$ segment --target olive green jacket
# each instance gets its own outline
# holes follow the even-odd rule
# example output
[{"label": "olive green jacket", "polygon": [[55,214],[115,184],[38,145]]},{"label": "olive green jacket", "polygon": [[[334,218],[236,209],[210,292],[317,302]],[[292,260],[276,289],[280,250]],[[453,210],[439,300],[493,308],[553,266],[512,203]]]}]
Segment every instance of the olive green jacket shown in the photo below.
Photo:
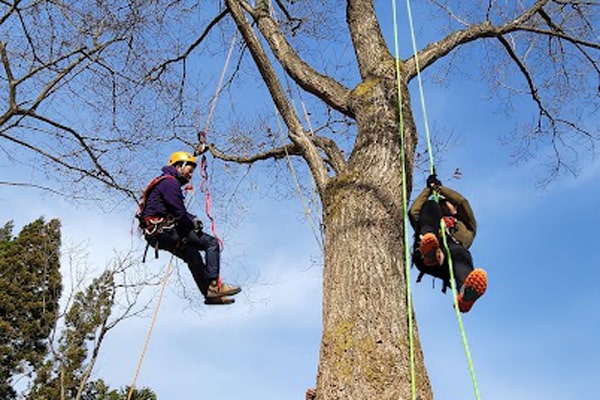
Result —
[{"label": "olive green jacket", "polygon": [[[457,192],[444,186],[439,186],[439,194],[443,196],[446,200],[451,202],[456,208],[458,212],[453,216],[457,219],[456,226],[450,232],[451,236],[467,249],[471,246],[476,234],[477,226],[476,220],[472,209],[467,199]],[[432,194],[432,188],[426,187],[416,198],[409,210],[409,219],[416,232],[418,228],[419,215],[422,207]]]}]

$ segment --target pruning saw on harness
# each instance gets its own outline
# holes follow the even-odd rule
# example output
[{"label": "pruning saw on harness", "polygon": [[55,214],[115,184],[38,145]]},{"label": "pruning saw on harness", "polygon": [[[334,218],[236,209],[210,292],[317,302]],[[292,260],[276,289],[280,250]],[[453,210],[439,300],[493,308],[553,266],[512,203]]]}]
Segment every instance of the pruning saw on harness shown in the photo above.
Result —
[{"label": "pruning saw on harness", "polygon": [[[216,238],[204,232],[202,221],[196,216],[188,212],[184,202],[183,186],[188,184],[198,163],[195,156],[185,151],[178,151],[171,154],[167,165],[162,168],[162,174],[151,181],[143,193],[136,216],[139,221],[139,226],[149,246],[154,247],[157,258],[159,249],[166,250],[184,261],[187,265],[199,290],[204,296],[205,304],[214,305],[234,304],[233,295],[239,294],[241,287],[223,283],[220,278],[220,244]],[[205,259],[203,259],[201,251],[205,253]]]}]

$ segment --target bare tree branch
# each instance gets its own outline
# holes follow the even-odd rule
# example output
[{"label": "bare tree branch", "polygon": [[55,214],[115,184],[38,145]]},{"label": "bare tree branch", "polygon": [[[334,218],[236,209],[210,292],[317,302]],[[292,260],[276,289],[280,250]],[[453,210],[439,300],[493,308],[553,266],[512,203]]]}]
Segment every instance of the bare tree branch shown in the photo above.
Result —
[{"label": "bare tree branch", "polygon": [[289,76],[301,87],[306,91],[316,96],[338,111],[349,116],[353,116],[353,113],[349,106],[350,90],[333,79],[318,72],[305,62],[294,50],[281,32],[277,23],[272,19],[268,13],[260,13],[251,8],[248,4],[244,2],[245,10],[254,17],[256,21],[261,33],[269,45],[272,52]]},{"label": "bare tree branch", "polygon": [[[45,100],[58,84],[62,84],[67,76],[78,66],[84,61],[88,59],[93,55],[100,52],[108,46],[119,40],[115,38],[115,40],[107,42],[100,46],[95,48],[90,53],[86,53],[84,48],[77,52],[83,54],[69,65],[61,70],[51,81],[46,84],[30,107],[30,110],[35,110],[39,106],[41,102]],[[27,77],[23,76],[17,83],[21,82]],[[45,69],[48,66],[44,66]]]},{"label": "bare tree branch", "polygon": [[214,18],[210,22],[198,38],[180,55],[172,59],[167,60],[164,62],[151,69],[148,74],[148,78],[151,80],[158,80],[170,64],[175,63],[182,61],[185,61],[192,52],[195,49],[199,46],[208,35],[212,29],[214,27],[230,12],[227,8],[222,11]]},{"label": "bare tree branch", "polygon": [[[449,15],[452,19],[456,21],[460,24],[464,26],[469,26],[470,24],[452,11],[448,5],[436,0],[431,0],[433,4],[437,5],[437,6]],[[489,15],[491,8],[491,0],[488,6],[488,10],[486,14],[486,21],[489,20]]]},{"label": "bare tree branch", "polygon": [[[6,48],[4,42],[0,40],[0,55],[2,62],[7,78],[9,91],[8,100],[9,104],[8,105],[9,110],[13,110],[17,108],[16,95],[16,88],[14,76],[11,69],[9,60],[6,52]],[[0,120],[0,128],[8,119],[3,116]],[[10,114],[8,111],[5,115]]]},{"label": "bare tree branch", "polygon": [[544,108],[542,100],[538,97],[536,86],[527,68],[521,61],[515,53],[512,48],[510,44],[503,36],[499,36],[498,39],[508,53],[510,58],[516,63],[519,69],[524,76],[529,88],[530,93],[534,101],[540,109],[540,113],[546,116],[550,115],[546,109]]},{"label": "bare tree branch", "polygon": [[388,47],[382,35],[375,11],[373,1],[355,0],[347,0],[346,17],[350,31],[350,35],[354,46],[360,72],[362,78],[365,79],[371,76],[378,76],[381,70],[387,68],[386,64],[393,63],[393,58],[389,52]]},{"label": "bare tree branch", "polygon": [[292,156],[301,156],[302,154],[298,145],[290,144],[280,147],[270,149],[266,151],[247,156],[239,156],[227,154],[218,150],[212,143],[209,147],[209,151],[214,157],[224,161],[228,161],[243,164],[252,164],[258,161],[262,161],[270,159],[282,159],[289,155]]},{"label": "bare tree branch", "polygon": [[521,27],[517,30],[534,33],[566,40],[567,41],[572,43],[572,44],[591,48],[595,49],[600,50],[600,43],[596,43],[579,39],[569,35],[564,34],[562,31],[549,31],[533,27]]},{"label": "bare tree branch", "polygon": [[18,8],[18,6],[21,1],[22,0],[17,0],[11,3],[7,1],[2,1],[1,3],[9,7],[9,8],[6,12],[0,19],[0,27]]},{"label": "bare tree branch", "polygon": [[232,16],[246,43],[264,80],[276,106],[289,129],[289,136],[292,142],[299,147],[309,166],[317,186],[321,193],[328,179],[327,171],[316,148],[306,134],[303,128],[294,109],[289,102],[287,98],[275,71],[266,54],[260,42],[256,36],[250,25],[246,20],[240,4],[244,0],[226,0]]},{"label": "bare tree branch", "polygon": [[[279,147],[270,149],[266,151],[246,156],[239,156],[227,154],[219,150],[212,144],[207,147],[213,157],[224,161],[228,161],[243,164],[252,164],[258,161],[262,161],[270,159],[281,159],[290,156],[302,156],[302,151],[298,145],[292,143]],[[311,135],[311,140],[328,156],[323,159],[336,172],[340,172],[345,166],[345,161],[335,142],[327,138],[314,135]]]},{"label": "bare tree branch", "polygon": [[[497,27],[492,25],[490,21],[486,21],[477,25],[473,25],[466,29],[453,32],[441,40],[430,44],[418,53],[418,67],[422,71],[458,47],[465,44],[479,39],[495,37],[521,29],[525,23],[537,14],[550,0],[537,0],[535,4],[512,21]],[[410,80],[416,76],[417,72],[417,60],[413,56],[406,60],[404,68],[406,75],[406,79]]]},{"label": "bare tree branch", "polygon": [[293,17],[285,6],[281,0],[275,0],[275,1],[279,8],[281,10],[288,21],[294,25],[291,28],[292,35],[293,34],[295,34],[302,24],[302,19]]},{"label": "bare tree branch", "polygon": [[[8,186],[23,187],[29,187],[49,192],[49,193],[70,199],[85,200],[90,200],[89,196],[79,196],[75,194],[66,194],[48,187],[35,184],[31,183],[21,182],[16,182],[0,181],[0,185]],[[98,198],[96,199],[90,199],[93,200],[101,200]]]},{"label": "bare tree branch", "polygon": [[313,140],[319,148],[323,150],[327,156],[326,160],[333,169],[336,174],[342,172],[346,165],[346,162],[335,141],[331,139],[321,136],[314,135]]},{"label": "bare tree branch", "polygon": [[[135,194],[130,190],[119,185],[108,172],[106,172],[98,163],[99,170],[105,172],[98,173],[66,163],[58,156],[53,155],[42,149],[31,144],[11,136],[3,132],[0,132],[0,136],[8,140],[34,152],[40,155],[58,165],[68,170],[76,172],[80,174],[91,178],[105,184],[110,187],[114,188],[125,193],[133,199],[136,199]],[[55,124],[60,127],[61,125],[53,121],[47,120],[51,125]],[[41,116],[40,119],[44,120]],[[71,128],[65,127],[65,128],[69,129]]]}]

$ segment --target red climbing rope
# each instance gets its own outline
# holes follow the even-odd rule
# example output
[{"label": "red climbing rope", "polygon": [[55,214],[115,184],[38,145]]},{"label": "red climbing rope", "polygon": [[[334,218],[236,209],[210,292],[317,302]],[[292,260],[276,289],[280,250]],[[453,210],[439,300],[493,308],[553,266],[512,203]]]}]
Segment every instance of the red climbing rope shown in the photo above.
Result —
[{"label": "red climbing rope", "polygon": [[210,177],[207,168],[207,159],[204,153],[206,146],[206,131],[202,131],[198,133],[199,144],[197,152],[202,152],[200,163],[200,175],[202,179],[199,187],[200,191],[205,192],[205,212],[211,223],[211,231],[213,235],[218,241],[221,249],[224,249],[224,241],[216,234],[216,223],[214,218],[212,215],[212,199],[210,189]]}]

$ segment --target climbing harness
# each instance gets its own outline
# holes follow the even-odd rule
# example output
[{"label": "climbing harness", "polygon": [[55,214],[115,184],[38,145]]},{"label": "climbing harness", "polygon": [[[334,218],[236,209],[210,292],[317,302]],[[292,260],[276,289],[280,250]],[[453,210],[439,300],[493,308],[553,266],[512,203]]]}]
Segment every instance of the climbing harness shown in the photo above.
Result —
[{"label": "climbing harness", "polygon": [[[396,0],[392,0],[395,50],[399,111],[399,130],[401,150],[403,206],[404,215],[407,215],[407,205],[406,172],[404,148],[404,133],[402,107],[402,96],[400,84],[401,75],[400,70],[397,15]],[[481,400],[472,360],[461,315],[458,307],[457,290],[454,278],[453,265],[448,246],[448,242],[446,233],[446,224],[443,218],[440,223],[442,234],[442,240],[448,259],[451,286],[455,310],[468,363],[476,399]],[[406,0],[406,5],[414,57],[416,67],[418,84],[425,131],[426,135],[430,166],[430,173],[434,174],[433,154],[422,80],[420,68],[412,14],[411,0]],[[407,283],[407,301],[411,379],[412,399],[416,400],[416,392],[413,342],[412,313],[412,298],[410,282],[409,242],[407,217],[404,220],[405,260]],[[434,191],[434,200],[439,201],[439,195]]]},{"label": "climbing harness", "polygon": [[140,229],[145,230],[147,222],[143,219],[142,215],[144,211],[146,206],[147,198],[157,185],[157,184],[166,179],[177,179],[171,175],[162,175],[155,178],[149,183],[144,191],[140,200],[138,203],[138,207],[135,216],[138,220]]},{"label": "climbing harness", "polygon": [[[158,259],[159,253],[159,242],[156,237],[160,234],[167,230],[175,229],[175,219],[171,216],[167,217],[149,217],[144,220],[145,227],[143,229],[144,236],[147,238],[150,237],[155,237],[155,243],[153,247],[155,255],[155,259]],[[148,240],[143,254],[142,263],[145,263],[148,250],[150,246],[150,242]]]},{"label": "climbing harness", "polygon": [[[138,208],[135,215],[136,219],[138,219],[138,227],[145,237],[152,236],[156,236],[166,230],[175,228],[175,221],[172,216],[162,217],[152,216],[143,218],[143,215],[148,197],[157,185],[162,181],[166,179],[175,179],[175,177],[168,175],[162,175],[153,179],[146,187],[138,204]],[[142,263],[145,263],[148,250],[150,246],[150,242],[147,242],[142,258]],[[154,244],[155,257],[157,260],[159,247],[158,241]]]}]

